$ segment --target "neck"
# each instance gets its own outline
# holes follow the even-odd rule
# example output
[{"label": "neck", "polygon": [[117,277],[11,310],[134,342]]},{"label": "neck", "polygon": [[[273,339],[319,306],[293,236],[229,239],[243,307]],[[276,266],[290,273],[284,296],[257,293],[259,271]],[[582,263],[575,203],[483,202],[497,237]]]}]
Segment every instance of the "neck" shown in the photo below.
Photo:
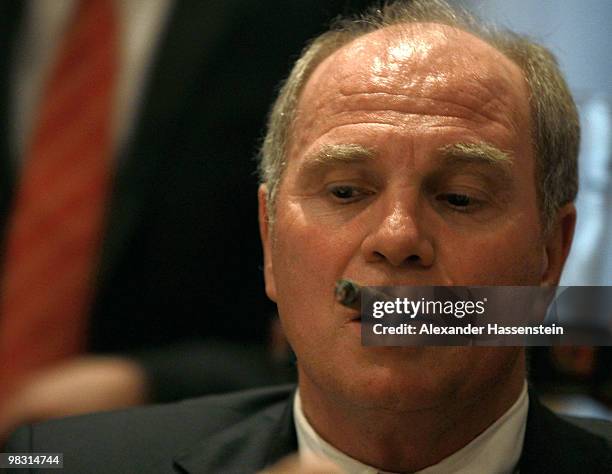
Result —
[{"label": "neck", "polygon": [[465,446],[503,415],[519,397],[524,383],[525,371],[524,357],[520,356],[509,374],[492,386],[487,386],[471,398],[459,397],[449,398],[445,403],[429,409],[400,410],[393,408],[357,406],[336,396],[331,396],[320,390],[300,369],[300,395],[305,416],[318,434],[329,443],[349,456],[367,465],[390,472],[414,472],[437,463]]}]

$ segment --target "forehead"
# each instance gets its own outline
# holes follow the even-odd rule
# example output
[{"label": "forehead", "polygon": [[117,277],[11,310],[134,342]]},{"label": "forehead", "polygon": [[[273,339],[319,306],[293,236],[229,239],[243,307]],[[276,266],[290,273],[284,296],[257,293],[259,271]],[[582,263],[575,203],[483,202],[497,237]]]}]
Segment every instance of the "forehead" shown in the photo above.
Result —
[{"label": "forehead", "polygon": [[452,72],[458,77],[468,78],[477,75],[482,79],[487,80],[494,78],[504,79],[509,83],[521,78],[521,71],[509,58],[483,40],[465,31],[445,25],[434,23],[410,23],[396,25],[383,28],[357,38],[342,47],[324,60],[313,77],[333,71],[337,79],[345,78],[347,74],[359,83],[359,79],[373,80],[382,88],[389,86],[413,87],[419,83],[415,76],[445,74]]},{"label": "forehead", "polygon": [[360,112],[367,122],[373,114],[382,110],[404,114],[404,120],[419,120],[426,126],[428,118],[443,116],[471,122],[497,126],[509,139],[526,136],[530,121],[527,84],[519,67],[503,54],[479,38],[458,29],[434,23],[416,23],[387,27],[357,38],[328,57],[316,68],[301,94],[296,118],[298,146],[303,150],[304,145],[326,132],[332,121],[341,126],[343,114],[352,113],[351,121]]}]

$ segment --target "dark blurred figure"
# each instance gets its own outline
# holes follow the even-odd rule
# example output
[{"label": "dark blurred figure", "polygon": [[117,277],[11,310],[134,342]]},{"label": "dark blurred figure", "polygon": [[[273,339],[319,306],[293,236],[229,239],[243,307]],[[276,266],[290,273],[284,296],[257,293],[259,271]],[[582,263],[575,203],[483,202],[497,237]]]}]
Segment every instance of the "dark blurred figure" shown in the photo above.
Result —
[{"label": "dark blurred figure", "polygon": [[10,426],[34,419],[241,388],[276,380],[267,345],[272,309],[264,296],[256,218],[256,181],[252,159],[276,85],[307,39],[323,29],[329,19],[348,8],[345,1],[149,0],[2,1],[0,5],[0,231],[2,276],[0,285],[0,437]]},{"label": "dark blurred figure", "polygon": [[542,395],[543,401],[559,412],[577,415],[606,418],[610,419],[612,411],[612,354],[609,347],[575,346],[554,346],[552,347],[531,347],[529,353],[529,378],[532,385]]}]

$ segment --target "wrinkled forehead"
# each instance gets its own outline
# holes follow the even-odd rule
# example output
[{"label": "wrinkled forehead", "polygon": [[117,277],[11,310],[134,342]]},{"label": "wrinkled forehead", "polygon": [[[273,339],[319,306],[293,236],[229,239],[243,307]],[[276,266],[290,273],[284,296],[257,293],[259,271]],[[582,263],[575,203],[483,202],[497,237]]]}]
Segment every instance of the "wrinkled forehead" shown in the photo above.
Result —
[{"label": "wrinkled forehead", "polygon": [[484,108],[495,102],[496,108],[505,108],[510,123],[529,123],[528,87],[521,69],[505,55],[478,37],[453,27],[434,23],[412,23],[387,27],[357,38],[329,56],[317,67],[308,81],[300,99],[300,109],[304,109],[303,104],[311,104],[315,111],[333,95],[349,97],[361,94],[386,94],[437,98],[441,95],[460,94],[464,100],[472,96],[480,99]]}]

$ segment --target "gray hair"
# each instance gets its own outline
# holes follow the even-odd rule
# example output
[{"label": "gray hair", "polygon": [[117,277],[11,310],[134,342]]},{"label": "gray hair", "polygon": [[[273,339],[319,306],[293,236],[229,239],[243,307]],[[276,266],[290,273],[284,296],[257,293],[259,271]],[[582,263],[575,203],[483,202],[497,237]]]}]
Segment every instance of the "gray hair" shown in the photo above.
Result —
[{"label": "gray hair", "polygon": [[399,0],[385,3],[356,18],[337,20],[330,30],[317,37],[305,48],[282,87],[269,115],[267,130],[260,153],[259,173],[261,182],[267,185],[268,218],[273,222],[277,192],[287,161],[287,151],[301,91],[317,66],[336,51],[356,38],[389,26],[408,23],[428,22],[446,25],[465,31],[487,42],[515,63],[523,72],[530,94],[529,99],[532,127],[530,139],[533,144],[536,164],[536,186],[539,208],[544,230],[550,229],[559,208],[575,199],[578,188],[577,160],[580,136],[580,128],[577,109],[554,56],[544,47],[519,34],[487,25],[471,14],[461,9],[452,7],[444,0]]}]

